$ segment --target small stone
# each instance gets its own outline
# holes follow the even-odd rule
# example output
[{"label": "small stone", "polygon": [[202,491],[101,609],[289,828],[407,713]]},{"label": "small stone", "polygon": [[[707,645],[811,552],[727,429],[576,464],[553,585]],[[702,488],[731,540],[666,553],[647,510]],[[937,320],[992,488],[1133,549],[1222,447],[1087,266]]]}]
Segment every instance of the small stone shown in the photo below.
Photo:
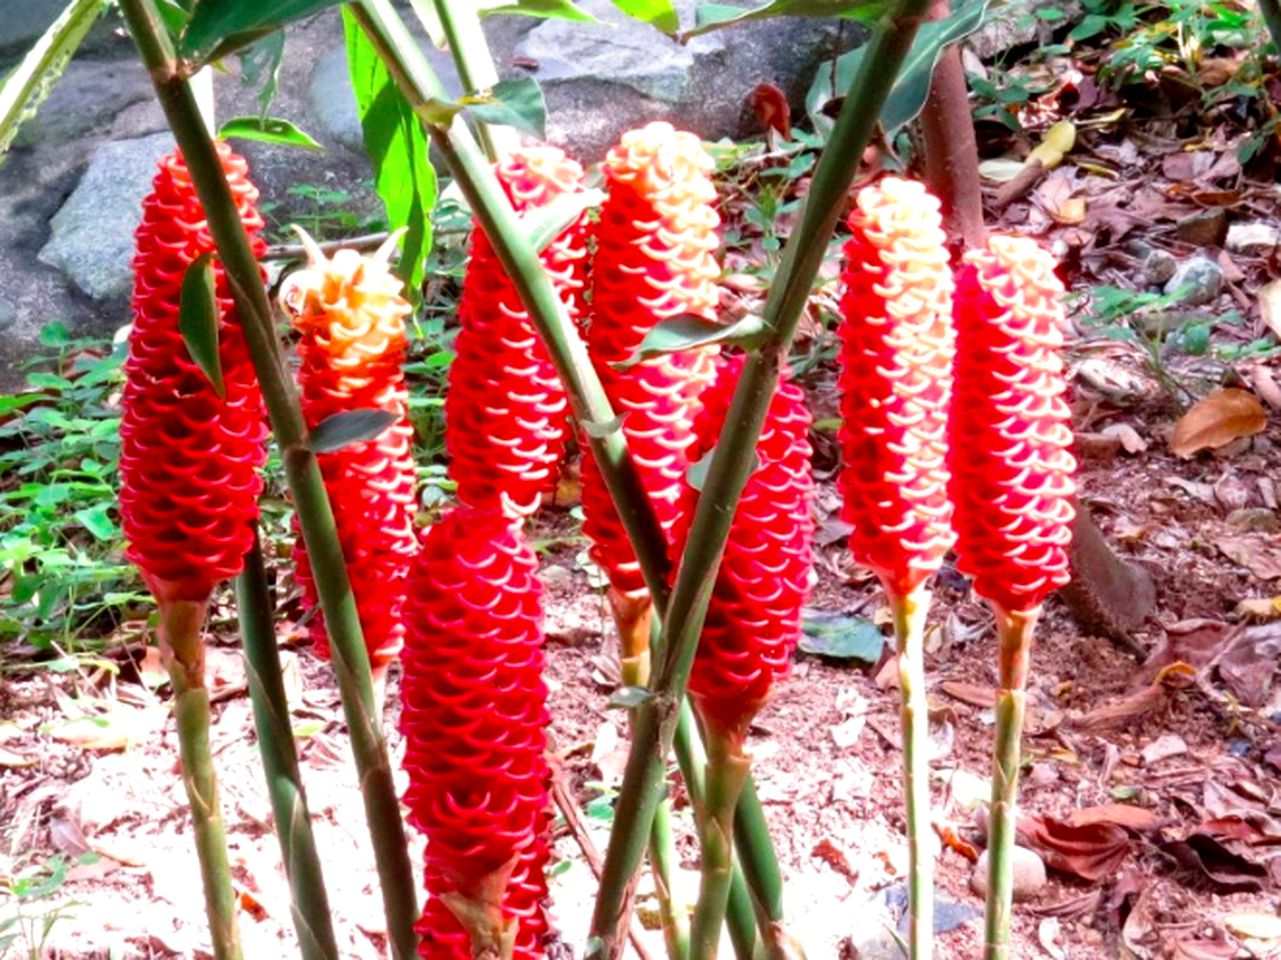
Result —
[{"label": "small stone", "polygon": [[549,588],[565,587],[573,583],[574,575],[570,569],[561,565],[550,565],[541,570],[541,577],[545,586]]},{"label": "small stone", "polygon": [[1175,734],[1164,734],[1144,747],[1140,754],[1145,765],[1152,765],[1162,760],[1181,755],[1187,752],[1187,744],[1182,738]]},{"label": "small stone", "polygon": [[[1032,850],[1016,845],[1012,851],[1012,882],[1013,898],[1016,903],[1035,898],[1047,883],[1046,867],[1041,857]],[[988,864],[990,851],[985,850],[975,865],[970,882],[971,889],[980,897],[986,897]]]},{"label": "small stone", "polygon": [[1144,281],[1150,285],[1161,285],[1169,281],[1174,275],[1177,268],[1177,259],[1167,251],[1160,249],[1151,249],[1144,256],[1141,262],[1141,269]]},{"label": "small stone", "polygon": [[1217,263],[1205,257],[1197,256],[1182,262],[1163,288],[1166,295],[1179,297],[1180,302],[1188,306],[1199,306],[1208,304],[1216,300],[1221,293],[1224,285],[1224,277],[1222,269]]},{"label": "small stone", "polygon": [[1193,214],[1180,220],[1176,228],[1177,237],[1184,242],[1203,247],[1221,246],[1226,238],[1228,227],[1226,209],[1219,207],[1214,207]]},{"label": "small stone", "polygon": [[1226,247],[1230,252],[1249,255],[1265,255],[1278,246],[1281,241],[1281,227],[1263,222],[1239,223],[1230,225],[1226,239]]},{"label": "small stone", "polygon": [[132,276],[130,266],[134,250],[134,232],[141,218],[141,205],[156,174],[158,161],[173,149],[173,138],[168,132],[137,139],[107,142],[96,147],[79,185],[53,217],[50,240],[40,251],[37,259],[64,272],[85,294],[98,301],[121,301],[128,295]]}]

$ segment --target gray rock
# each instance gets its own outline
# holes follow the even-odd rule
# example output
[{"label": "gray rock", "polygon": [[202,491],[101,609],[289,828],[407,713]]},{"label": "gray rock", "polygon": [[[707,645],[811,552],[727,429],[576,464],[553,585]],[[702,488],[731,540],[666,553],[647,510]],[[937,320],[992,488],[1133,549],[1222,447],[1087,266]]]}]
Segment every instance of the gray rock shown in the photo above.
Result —
[{"label": "gray rock", "polygon": [[141,217],[140,205],[156,172],[157,161],[174,148],[172,138],[167,132],[136,139],[103,143],[94,151],[81,182],[52,220],[52,237],[39,253],[39,260],[64,272],[81,291],[98,301],[124,300],[130,288],[130,263],[133,252],[133,233]]},{"label": "gray rock", "polygon": [[[1049,44],[1055,26],[1064,22],[1074,22],[1082,10],[1079,0],[1031,0],[1031,2],[1007,4],[994,11],[992,16],[968,41],[969,46],[981,59],[989,59],[1013,47],[1028,43]],[[1053,23],[1042,20],[1034,15],[1039,9],[1053,9],[1062,13],[1063,17]]]},{"label": "gray rock", "polygon": [[336,142],[353,151],[363,150],[363,138],[347,62],[345,48],[340,46],[332,50],[319,59],[312,72],[307,91],[309,110],[318,128],[315,132],[325,142]]},{"label": "gray rock", "polygon": [[849,956],[854,960],[906,960],[908,954],[903,949],[892,931],[882,927],[854,937],[847,941],[849,953],[842,953],[842,956]]},{"label": "gray rock", "polygon": [[143,68],[133,60],[114,62],[72,60],[57,84],[34,116],[20,127],[13,144],[19,147],[70,141],[101,128],[109,128],[118,114],[135,104],[153,99],[152,86]]},{"label": "gray rock", "polygon": [[[1032,850],[1016,845],[1013,849],[1012,863],[1013,883],[1012,881],[1013,898],[1017,903],[1036,897],[1047,883],[1046,867],[1040,856]],[[987,888],[988,864],[990,851],[985,850],[980,856],[971,875],[970,886],[974,893],[981,897],[986,897]]]},{"label": "gray rock", "polygon": [[1163,288],[1166,295],[1178,297],[1180,303],[1189,306],[1200,306],[1208,304],[1216,300],[1223,290],[1224,278],[1222,269],[1217,263],[1203,256],[1196,256],[1181,262]]},{"label": "gray rock", "polygon": [[1281,243],[1281,227],[1266,222],[1254,222],[1250,223],[1235,223],[1230,225],[1227,233],[1226,246],[1230,252],[1251,255],[1260,255],[1269,253]]},{"label": "gray rock", "polygon": [[0,50],[29,46],[42,35],[49,25],[53,23],[66,6],[66,0],[23,0],[23,2],[5,4],[4,15],[0,17]]},{"label": "gray rock", "polygon": [[1146,284],[1156,286],[1166,284],[1174,275],[1178,265],[1176,258],[1166,250],[1158,249],[1151,249],[1143,258],[1141,262],[1141,271]]}]

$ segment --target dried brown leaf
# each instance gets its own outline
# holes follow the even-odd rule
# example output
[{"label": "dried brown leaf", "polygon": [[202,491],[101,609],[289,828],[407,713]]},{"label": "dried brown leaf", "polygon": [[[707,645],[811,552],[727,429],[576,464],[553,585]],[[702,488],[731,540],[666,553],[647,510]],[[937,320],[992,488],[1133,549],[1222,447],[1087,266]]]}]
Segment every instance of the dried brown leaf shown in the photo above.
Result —
[{"label": "dried brown leaf", "polygon": [[1219,536],[1214,542],[1220,551],[1234,562],[1250,570],[1252,574],[1261,579],[1268,580],[1281,578],[1281,547],[1277,546],[1275,537],[1266,537],[1255,534]]},{"label": "dried brown leaf", "polygon": [[1169,446],[1175,454],[1185,458],[1203,450],[1220,448],[1240,438],[1257,434],[1267,427],[1267,414],[1257,398],[1250,392],[1236,388],[1223,388],[1215,391],[1204,398],[1187,411],[1176,424]]},{"label": "dried brown leaf", "polygon": [[1068,825],[1074,827],[1084,827],[1100,823],[1117,825],[1138,832],[1154,831],[1168,821],[1152,810],[1127,804],[1111,803],[1074,810],[1065,820]]},{"label": "dried brown leaf", "polygon": [[1021,842],[1040,853],[1049,867],[1088,880],[1098,880],[1116,873],[1131,851],[1131,843],[1128,831],[1115,823],[1096,822],[1078,826],[1054,818],[1026,816],[1018,819],[1018,835]]}]

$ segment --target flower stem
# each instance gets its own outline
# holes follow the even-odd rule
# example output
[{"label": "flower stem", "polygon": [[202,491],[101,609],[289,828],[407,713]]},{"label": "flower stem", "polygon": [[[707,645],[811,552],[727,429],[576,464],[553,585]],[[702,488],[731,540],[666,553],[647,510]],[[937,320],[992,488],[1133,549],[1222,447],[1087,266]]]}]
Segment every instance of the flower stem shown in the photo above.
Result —
[{"label": "flower stem", "polygon": [[303,960],[337,960],[339,955],[333,931],[331,913],[297,757],[274,626],[274,605],[267,582],[258,538],[245,559],[245,567],[236,582],[236,597],[250,698],[252,702],[259,749],[267,781],[286,874],[290,885],[294,923]]},{"label": "flower stem", "polygon": [[734,738],[709,730],[705,794],[703,799],[700,828],[702,856],[700,892],[691,928],[691,960],[716,960],[730,894],[733,871],[733,827],[737,803],[750,769],[750,762]]},{"label": "flower stem", "polygon": [[182,777],[190,806],[215,960],[241,960],[242,954],[236,921],[236,897],[233,889],[224,828],[210,746],[210,702],[204,671],[205,648],[201,630],[208,601],[166,599],[159,601],[160,617],[159,640],[162,661],[167,667],[174,696],[174,709],[180,746]]},{"label": "flower stem", "polygon": [[[435,9],[461,80],[467,94],[481,93],[494,87],[500,80],[473,0],[434,0]],[[515,130],[509,127],[476,121],[478,139],[490,161],[495,161],[519,143]]]},{"label": "flower stem", "polygon": [[601,887],[593,917],[588,960],[615,960],[621,955],[626,933],[623,894],[644,853],[636,838],[646,835],[662,791],[664,762],[671,743],[706,611],[737,504],[752,469],[754,451],[786,355],[863,152],[875,127],[884,100],[915,35],[928,0],[902,0],[877,36],[868,45],[868,53],[852,83],[827,146],[818,162],[796,231],[790,236],[764,309],[767,339],[747,360],[725,421],[727,426],[716,444],[665,618],[663,649],[658,652],[651,698],[638,706],[636,728],[606,858],[606,878],[615,882]]},{"label": "flower stem", "polygon": [[997,693],[993,780],[989,825],[989,870],[987,887],[985,960],[1009,960],[1013,884],[1012,861],[1017,821],[1017,798],[1021,737],[1026,701],[1026,683],[1033,634],[1040,610],[1039,606],[1027,611],[1006,611],[994,605],[999,646],[999,688]]},{"label": "flower stem", "polygon": [[925,682],[923,638],[926,615],[930,604],[930,592],[921,585],[903,597],[887,589],[897,642],[905,775],[905,791],[909,856],[909,946],[911,960],[928,960],[932,954],[933,932],[934,869],[929,784],[929,721]]},{"label": "flower stem", "polygon": [[369,660],[331,508],[294,387],[287,373],[260,270],[216,153],[184,75],[188,66],[178,61],[153,0],[120,0],[120,6],[191,176],[241,316],[247,343],[282,459],[312,567],[332,651],[332,659],[350,735],[379,875],[393,960],[413,960],[418,942],[413,926],[418,917],[414,878],[370,671]]}]

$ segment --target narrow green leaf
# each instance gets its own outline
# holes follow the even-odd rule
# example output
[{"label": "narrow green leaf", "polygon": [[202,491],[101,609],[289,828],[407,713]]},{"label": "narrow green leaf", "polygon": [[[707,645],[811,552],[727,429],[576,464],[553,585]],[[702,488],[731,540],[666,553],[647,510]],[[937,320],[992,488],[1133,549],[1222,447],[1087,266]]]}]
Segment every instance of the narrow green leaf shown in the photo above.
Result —
[{"label": "narrow green leaf", "polygon": [[741,22],[782,16],[835,17],[873,23],[885,16],[893,6],[893,0],[773,0],[761,6],[748,8],[724,3],[702,3],[695,8],[696,26],[681,36],[685,39]]},{"label": "narrow green leaf", "polygon": [[652,691],[640,686],[624,686],[615,690],[607,702],[607,707],[613,709],[634,709],[653,697]]},{"label": "narrow green leaf", "polygon": [[297,147],[321,152],[325,148],[308,134],[289,121],[280,118],[243,116],[233,118],[225,122],[218,131],[219,140],[240,139]]},{"label": "narrow green leaf", "polygon": [[[925,23],[921,26],[892,88],[883,105],[879,120],[890,137],[901,127],[915,119],[924,105],[937,61],[946,47],[963,39],[978,30],[984,21],[989,0],[956,0],[952,13],[944,20]],[[817,130],[826,136],[835,123],[824,111],[835,91],[848,89],[861,64],[866,47],[860,47],[837,58],[835,83],[832,63],[828,61],[820,65],[806,97],[806,109]]]},{"label": "narrow green leaf", "polygon": [[[686,473],[686,481],[689,486],[702,493],[715,450],[715,445],[696,462],[689,467]],[[749,475],[754,474],[760,468],[760,461],[756,451],[751,450],[751,463]]]},{"label": "narrow green leaf", "polygon": [[698,315],[685,314],[662,321],[650,330],[631,358],[617,366],[621,369],[625,369],[649,357],[720,343],[734,343],[748,346],[765,331],[764,322],[759,316],[749,315],[733,324],[720,324]]},{"label": "narrow green leaf", "polygon": [[0,159],[8,149],[21,124],[32,117],[54,87],[75,51],[106,5],[104,0],[73,0],[0,84]]},{"label": "narrow green leaf", "polygon": [[371,43],[349,12],[344,9],[343,20],[349,67],[361,122],[365,146],[375,173],[375,188],[386,209],[389,228],[405,230],[397,272],[415,301],[421,288],[432,240],[431,214],[437,200],[437,179],[429,157],[429,145],[421,123]]},{"label": "narrow green leaf", "polygon": [[884,634],[873,622],[865,618],[849,616],[831,611],[810,610],[805,613],[799,646],[802,651],[813,655],[845,660],[858,660],[870,665],[879,662],[886,643]]},{"label": "narrow green leaf", "polygon": [[546,117],[546,105],[541,87],[534,78],[527,77],[517,79],[500,81],[484,96],[464,98],[459,102],[466,106],[477,119],[490,124],[510,126],[528,132],[541,139],[545,139]]},{"label": "narrow green leaf", "polygon": [[259,115],[265,119],[278,90],[280,68],[283,62],[284,44],[284,30],[276,30],[239,52],[238,56],[243,83],[249,87],[258,86]]},{"label": "narrow green leaf", "polygon": [[262,35],[296,20],[337,4],[339,0],[213,0],[198,0],[193,9],[191,18],[181,39],[180,52],[187,57],[206,55],[220,46],[225,48],[229,39],[250,34]]},{"label": "narrow green leaf", "polygon": [[219,334],[220,311],[216,299],[215,279],[212,264],[212,254],[205,253],[191,263],[184,275],[180,292],[179,327],[191,358],[206,376],[220,398],[225,396],[220,357]]},{"label": "narrow green leaf", "polygon": [[577,192],[564,194],[545,206],[532,209],[521,217],[522,225],[531,244],[537,252],[541,252],[588,209],[600,205],[606,196],[602,190],[582,190]]},{"label": "narrow green leaf", "polygon": [[629,17],[648,23],[664,33],[674,36],[680,32],[680,23],[679,16],[671,0],[613,0],[614,5]]},{"label": "narrow green leaf", "polygon": [[576,5],[570,0],[481,0],[479,13],[482,17],[492,15],[519,15],[547,19],[558,19],[590,23],[599,22],[596,18]]},{"label": "narrow green leaf", "polygon": [[330,453],[354,444],[374,440],[396,421],[396,415],[390,411],[373,408],[366,408],[334,414],[322,421],[310,432],[309,445],[315,453]]}]

